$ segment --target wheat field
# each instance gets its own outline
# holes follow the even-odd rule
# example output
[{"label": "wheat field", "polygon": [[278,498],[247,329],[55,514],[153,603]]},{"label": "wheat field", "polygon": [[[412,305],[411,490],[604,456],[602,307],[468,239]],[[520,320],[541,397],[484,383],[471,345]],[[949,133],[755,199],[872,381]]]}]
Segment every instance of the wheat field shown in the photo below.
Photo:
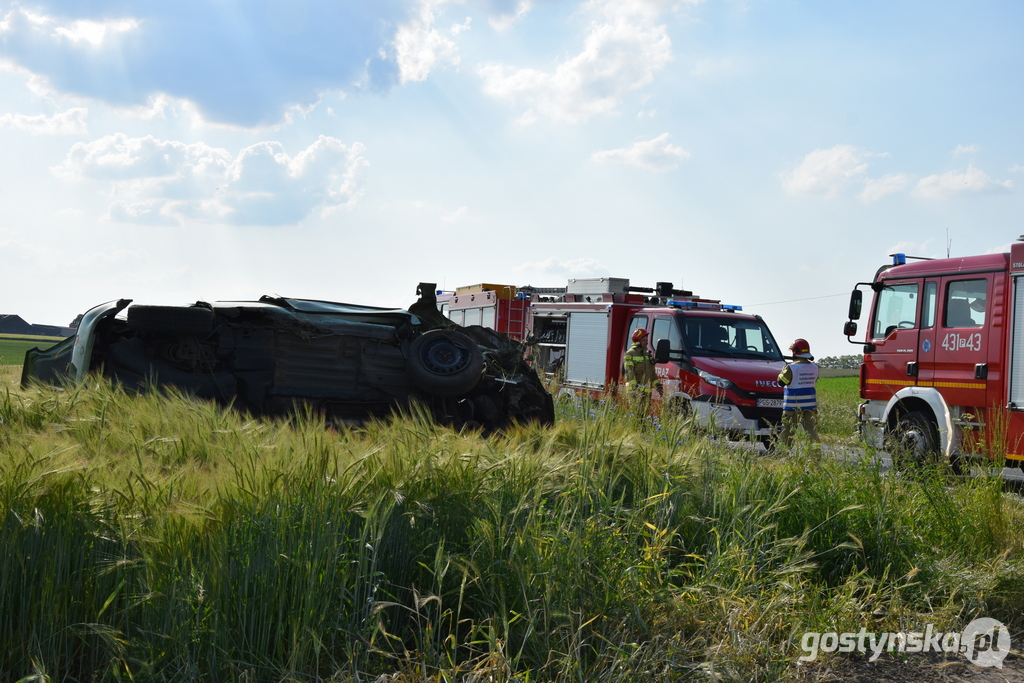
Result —
[{"label": "wheat field", "polygon": [[[129,395],[97,378],[75,388],[17,388],[18,367],[0,372],[0,681],[540,681],[797,680],[800,633],[809,630],[894,630],[923,620],[952,629],[980,615],[1001,619],[1017,634],[1024,623],[1024,508],[995,475],[961,481],[940,468],[904,476],[881,471],[875,458],[839,462],[801,443],[782,456],[729,443],[670,419],[645,424],[609,401],[562,402],[553,428],[523,427],[486,439],[437,427],[419,413],[357,428],[330,426],[310,413],[285,421],[258,420],[177,394]],[[823,423],[833,444],[852,438],[849,386],[823,387]]]}]

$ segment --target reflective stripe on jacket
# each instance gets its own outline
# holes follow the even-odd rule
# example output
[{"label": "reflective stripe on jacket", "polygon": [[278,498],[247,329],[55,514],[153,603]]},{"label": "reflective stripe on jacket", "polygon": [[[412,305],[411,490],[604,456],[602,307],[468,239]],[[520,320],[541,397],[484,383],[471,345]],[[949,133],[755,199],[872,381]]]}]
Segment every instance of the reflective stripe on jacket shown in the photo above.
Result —
[{"label": "reflective stripe on jacket", "polygon": [[649,390],[649,386],[656,386],[660,384],[655,371],[655,362],[646,347],[638,343],[634,343],[627,351],[624,357],[623,363],[624,377],[629,388],[640,388]]},{"label": "reflective stripe on jacket", "polygon": [[783,375],[787,374],[791,375],[791,381],[785,385],[783,401],[783,410],[793,410],[797,409],[808,410],[817,409],[815,384],[818,377],[818,368],[816,364],[807,362],[797,362],[790,365],[783,371]]}]

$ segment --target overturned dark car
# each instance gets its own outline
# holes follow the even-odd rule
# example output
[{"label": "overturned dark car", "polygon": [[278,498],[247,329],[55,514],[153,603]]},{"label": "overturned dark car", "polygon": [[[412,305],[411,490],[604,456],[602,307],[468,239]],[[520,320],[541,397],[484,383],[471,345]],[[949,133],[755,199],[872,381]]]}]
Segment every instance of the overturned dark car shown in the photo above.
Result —
[{"label": "overturned dark car", "polygon": [[334,421],[357,422],[420,403],[442,424],[495,431],[517,422],[551,423],[554,419],[553,402],[532,368],[524,361],[522,344],[483,326],[460,327],[442,316],[437,308],[434,283],[420,283],[417,302],[407,310],[265,296],[255,302],[198,302],[191,306],[134,306],[129,298],[95,306],[83,316],[75,335],[46,350],[34,349],[26,353],[21,383],[82,381],[89,372],[100,372],[129,389],[168,386],[258,415],[287,415],[299,409],[311,409]]}]

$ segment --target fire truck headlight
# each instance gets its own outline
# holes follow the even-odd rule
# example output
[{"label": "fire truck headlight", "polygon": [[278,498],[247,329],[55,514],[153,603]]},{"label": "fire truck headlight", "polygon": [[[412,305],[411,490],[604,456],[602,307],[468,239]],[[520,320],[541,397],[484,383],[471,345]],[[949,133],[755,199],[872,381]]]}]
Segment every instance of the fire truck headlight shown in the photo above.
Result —
[{"label": "fire truck headlight", "polygon": [[721,389],[727,389],[732,386],[732,382],[727,379],[721,378],[705,371],[699,369],[698,373],[701,379],[711,385]]}]

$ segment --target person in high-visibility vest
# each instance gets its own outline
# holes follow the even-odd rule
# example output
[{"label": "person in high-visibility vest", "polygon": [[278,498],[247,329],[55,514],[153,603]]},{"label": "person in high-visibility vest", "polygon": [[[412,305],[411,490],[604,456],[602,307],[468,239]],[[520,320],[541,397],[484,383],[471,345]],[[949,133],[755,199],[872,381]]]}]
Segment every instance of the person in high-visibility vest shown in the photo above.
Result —
[{"label": "person in high-visibility vest", "polygon": [[626,352],[623,363],[623,368],[627,391],[631,399],[636,402],[635,410],[645,416],[650,412],[651,389],[657,390],[659,395],[663,396],[663,388],[656,374],[656,363],[648,348],[648,331],[643,328],[638,328],[631,335],[632,344]]},{"label": "person in high-visibility vest", "polygon": [[812,442],[821,443],[817,430],[817,406],[815,385],[818,377],[818,367],[813,361],[808,342],[804,339],[798,337],[789,348],[794,361],[786,365],[778,377],[778,381],[784,388],[782,427],[778,442],[786,448],[791,445],[796,427],[801,425]]}]

